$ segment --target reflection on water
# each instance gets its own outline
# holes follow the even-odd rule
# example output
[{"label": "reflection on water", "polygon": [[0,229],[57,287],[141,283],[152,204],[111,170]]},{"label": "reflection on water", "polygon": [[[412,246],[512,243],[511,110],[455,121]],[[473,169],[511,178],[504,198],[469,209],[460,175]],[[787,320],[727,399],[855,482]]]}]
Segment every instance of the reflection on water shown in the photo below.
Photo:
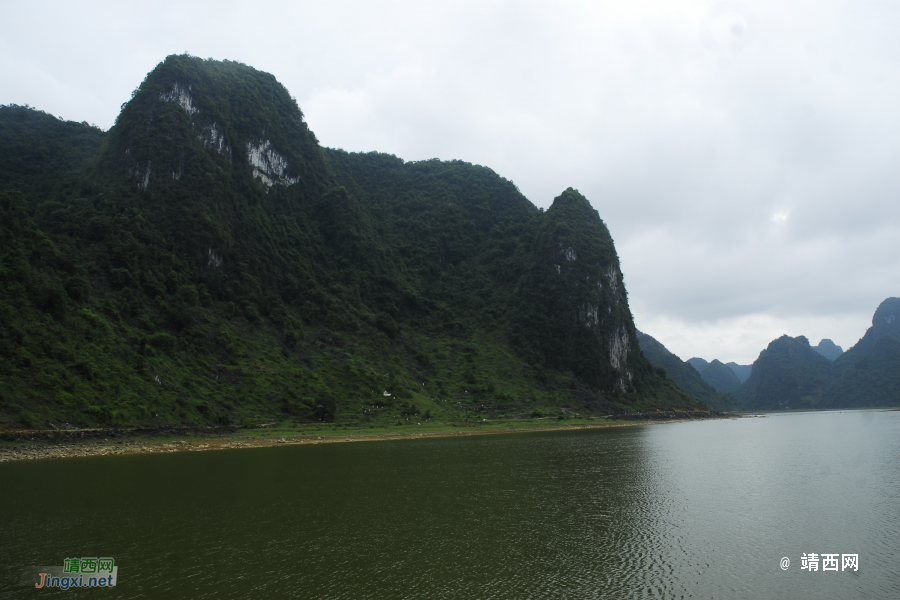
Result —
[{"label": "reflection on water", "polygon": [[[203,453],[51,460],[0,464],[0,557],[0,599],[21,596],[13,576],[20,565],[57,564],[72,556],[113,556],[120,568],[116,595],[123,598],[283,598],[654,598],[900,598],[900,412],[855,412],[777,415],[766,418],[631,427],[588,431],[273,448]],[[860,569],[855,573],[800,571],[802,552],[859,553]],[[780,557],[790,557],[790,570],[780,570]]]}]

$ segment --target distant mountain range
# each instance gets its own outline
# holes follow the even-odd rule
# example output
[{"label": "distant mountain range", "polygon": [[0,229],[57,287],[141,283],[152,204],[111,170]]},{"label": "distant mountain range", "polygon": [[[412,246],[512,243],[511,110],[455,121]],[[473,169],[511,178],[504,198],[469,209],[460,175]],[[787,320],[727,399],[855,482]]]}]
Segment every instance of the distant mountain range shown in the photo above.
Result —
[{"label": "distant mountain range", "polygon": [[872,325],[861,340],[846,353],[830,340],[824,339],[815,347],[811,346],[807,338],[783,336],[771,342],[754,363],[750,377],[734,392],[735,397],[748,409],[844,408],[863,407],[894,406],[900,404],[900,298],[889,298],[882,302],[873,316]]},{"label": "distant mountain range", "polygon": [[725,364],[733,371],[742,384],[748,378],[750,374],[752,369],[752,365],[740,365],[734,362],[729,362]]},{"label": "distant mountain range", "polygon": [[846,352],[829,339],[822,339],[817,346],[812,346],[804,335],[793,338],[785,335],[771,342],[752,365],[741,365],[694,357],[684,363],[696,376],[679,367],[680,359],[647,334],[638,332],[638,341],[645,356],[652,364],[666,369],[669,377],[691,395],[720,410],[728,410],[721,396],[710,397],[706,388],[698,388],[696,374],[704,385],[728,397],[732,402],[750,410],[768,410],[897,406],[900,402],[900,298],[889,298],[882,302],[873,316],[872,325],[858,343]]},{"label": "distant mountain range", "polygon": [[[692,359],[688,361],[683,361],[654,338],[638,330],[637,338],[642,352],[654,367],[664,369],[667,376],[685,391],[711,408],[718,411],[732,411],[740,408],[734,398],[723,390],[719,390],[701,375],[691,361],[700,361],[706,363],[701,359]],[[718,366],[711,374],[713,380],[717,380]],[[718,360],[713,362],[721,365],[727,370]],[[706,367],[711,366],[707,362]]]},{"label": "distant mountain range", "polygon": [[[751,365],[742,365],[732,362],[724,364],[715,359],[711,363],[702,358],[694,357],[685,361],[696,369],[707,383],[720,391],[729,392],[733,391],[748,378],[752,367]],[[736,378],[736,384],[734,379],[726,372],[721,369],[720,365],[727,367],[733,374]],[[713,363],[717,363],[712,369],[708,369]]]},{"label": "distant mountain range", "polygon": [[889,298],[882,302],[873,316],[872,325],[858,343],[845,353],[830,340],[822,340],[817,347],[812,347],[803,335],[796,338],[784,336],[772,342],[759,356],[748,379],[734,394],[745,407],[753,409],[828,408],[894,406],[900,404],[900,298]]}]

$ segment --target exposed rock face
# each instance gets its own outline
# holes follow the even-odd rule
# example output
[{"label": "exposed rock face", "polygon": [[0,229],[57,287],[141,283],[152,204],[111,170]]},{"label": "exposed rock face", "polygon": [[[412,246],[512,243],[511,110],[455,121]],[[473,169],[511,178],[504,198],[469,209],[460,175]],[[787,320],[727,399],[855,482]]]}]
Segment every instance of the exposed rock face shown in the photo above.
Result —
[{"label": "exposed rock face", "polygon": [[610,340],[609,351],[609,366],[620,374],[616,382],[617,387],[624,393],[630,388],[634,375],[633,371],[629,368],[628,359],[629,352],[633,345],[633,341],[630,337],[626,328],[620,323],[615,333]]},{"label": "exposed rock face", "polygon": [[606,270],[605,275],[611,291],[611,298],[613,302],[618,302],[618,282],[620,277],[620,273],[615,265],[609,265]]},{"label": "exposed rock face", "polygon": [[253,178],[260,178],[266,186],[270,187],[275,184],[291,185],[299,181],[300,177],[289,177],[286,173],[288,164],[286,159],[273,148],[269,139],[255,143],[246,143],[248,159],[253,169]]},{"label": "exposed rock face", "polygon": [[[190,127],[204,148],[232,158],[232,149],[228,141],[242,138],[240,132],[227,132],[217,119],[200,108],[203,103],[196,96],[193,84],[176,81],[157,95],[160,102],[175,103],[184,110],[190,122]],[[288,176],[289,161],[283,153],[278,151],[271,139],[264,139],[257,134],[245,143],[247,159],[252,169],[252,176],[261,180],[267,188],[276,184],[291,185],[299,181],[299,176]],[[150,158],[145,162],[136,162],[127,168],[128,173],[134,178],[139,189],[146,190],[151,182]],[[167,164],[164,173],[172,172],[172,179],[178,180],[183,172],[183,161],[179,165]],[[147,117],[148,129],[159,116],[150,106],[150,113]],[[171,135],[171,125],[168,131],[174,142],[178,137]]]},{"label": "exposed rock face", "polygon": [[147,160],[146,163],[136,163],[126,168],[126,172],[135,179],[138,188],[143,191],[146,190],[150,182],[151,166],[152,166],[151,161]]},{"label": "exposed rock face", "polygon": [[224,153],[231,159],[231,148],[225,144],[225,139],[224,132],[215,121],[213,124],[203,127],[199,133],[199,137],[202,143],[205,148],[210,148],[220,153]]},{"label": "exposed rock face", "polygon": [[188,115],[192,116],[200,112],[193,104],[191,93],[191,85],[185,86],[176,82],[171,91],[161,93],[159,97],[162,101],[176,102],[184,108]]},{"label": "exposed rock face", "polygon": [[208,260],[207,266],[213,268],[217,268],[221,266],[223,262],[221,257],[215,248],[210,247],[208,250],[209,259]]}]

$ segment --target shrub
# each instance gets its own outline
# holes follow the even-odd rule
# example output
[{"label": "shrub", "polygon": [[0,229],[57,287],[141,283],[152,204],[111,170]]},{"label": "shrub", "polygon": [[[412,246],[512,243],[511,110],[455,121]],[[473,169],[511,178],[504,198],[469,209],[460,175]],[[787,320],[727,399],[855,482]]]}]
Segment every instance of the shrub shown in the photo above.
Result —
[{"label": "shrub", "polygon": [[73,276],[66,281],[64,285],[66,292],[71,299],[75,301],[80,301],[85,299],[89,296],[90,290],[90,286],[86,280],[81,277]]},{"label": "shrub", "polygon": [[170,334],[166,333],[158,333],[153,335],[148,339],[148,343],[152,346],[166,352],[171,352],[174,350],[176,342],[176,338]]},{"label": "shrub", "polygon": [[35,415],[31,412],[27,410],[21,410],[17,415],[17,420],[24,425],[28,427],[32,427],[36,421]]},{"label": "shrub", "polygon": [[176,297],[182,302],[190,306],[197,306],[200,302],[199,293],[195,287],[191,285],[181,285],[176,292]]},{"label": "shrub", "polygon": [[287,331],[284,335],[284,343],[286,347],[293,349],[296,345],[299,339],[298,334],[294,331]]}]

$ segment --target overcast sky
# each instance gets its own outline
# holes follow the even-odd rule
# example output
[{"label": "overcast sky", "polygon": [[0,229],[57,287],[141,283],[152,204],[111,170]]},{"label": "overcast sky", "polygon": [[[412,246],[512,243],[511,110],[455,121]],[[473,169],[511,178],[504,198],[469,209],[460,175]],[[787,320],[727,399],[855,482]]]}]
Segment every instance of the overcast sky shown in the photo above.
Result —
[{"label": "overcast sky", "polygon": [[617,245],[636,325],[685,359],[694,356],[750,364],[771,340],[783,334],[808,336],[814,345],[825,336],[847,349],[863,335],[879,302],[900,290],[900,1],[753,1],[433,2],[188,2],[175,2],[4,2],[0,24],[0,103],[28,104],[65,118],[109,128],[133,89],[168,54],[188,52],[196,56],[236,60],[274,74],[297,99],[311,128],[324,146],[392,153],[407,160],[459,159],[488,166],[515,183],[534,204],[547,207],[565,187],[579,188],[604,218]]}]

